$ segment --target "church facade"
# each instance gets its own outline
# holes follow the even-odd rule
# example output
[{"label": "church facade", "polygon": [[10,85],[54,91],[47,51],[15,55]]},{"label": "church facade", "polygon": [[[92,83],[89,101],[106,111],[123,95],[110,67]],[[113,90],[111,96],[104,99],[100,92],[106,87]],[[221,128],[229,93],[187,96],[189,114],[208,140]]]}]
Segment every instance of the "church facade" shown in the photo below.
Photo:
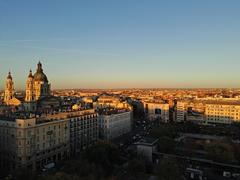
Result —
[{"label": "church facade", "polygon": [[[5,104],[10,105],[16,106],[23,105],[25,111],[36,111],[37,109],[37,105],[43,103],[42,101],[45,101],[45,105],[48,99],[52,99],[57,100],[51,94],[51,85],[48,80],[47,76],[44,74],[41,62],[40,61],[37,65],[37,69],[35,73],[33,75],[31,69],[27,78],[26,84],[25,97],[22,101],[18,99],[14,96],[14,84],[12,76],[10,72],[8,74],[5,86],[4,100]],[[56,104],[56,101],[53,102]]]}]

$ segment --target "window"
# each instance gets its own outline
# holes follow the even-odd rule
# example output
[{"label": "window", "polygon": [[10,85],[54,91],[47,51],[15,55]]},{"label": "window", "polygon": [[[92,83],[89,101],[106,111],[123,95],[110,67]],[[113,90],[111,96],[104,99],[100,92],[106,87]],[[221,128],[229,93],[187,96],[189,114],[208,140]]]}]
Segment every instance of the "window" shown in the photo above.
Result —
[{"label": "window", "polygon": [[155,114],[161,114],[161,109],[155,109]]},{"label": "window", "polygon": [[28,136],[31,136],[31,130],[28,131]]}]

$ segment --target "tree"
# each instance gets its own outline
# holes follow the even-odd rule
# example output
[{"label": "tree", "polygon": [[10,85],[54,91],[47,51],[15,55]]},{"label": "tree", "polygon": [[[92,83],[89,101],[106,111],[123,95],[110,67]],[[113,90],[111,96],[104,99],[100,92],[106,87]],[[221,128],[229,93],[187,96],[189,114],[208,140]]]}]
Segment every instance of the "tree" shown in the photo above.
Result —
[{"label": "tree", "polygon": [[236,159],[238,162],[239,164],[240,162],[240,145],[238,144],[234,144],[234,152]]},{"label": "tree", "polygon": [[88,161],[96,166],[95,171],[96,172],[98,176],[103,177],[107,176],[112,175],[114,169],[114,165],[115,165],[119,162],[120,156],[120,154],[118,148],[114,145],[108,142],[100,142],[95,145],[91,147],[88,149],[87,150],[84,158]]},{"label": "tree", "polygon": [[143,161],[142,160],[134,159],[130,161],[129,160],[128,168],[127,170],[129,174],[133,175],[137,175],[141,174],[145,172],[145,165]]},{"label": "tree", "polygon": [[168,157],[163,157],[163,158],[160,163],[160,164],[157,168],[157,175],[160,180],[177,180],[175,179],[181,180],[183,179],[182,176],[180,169],[176,160],[172,158]]},{"label": "tree", "polygon": [[33,171],[30,170],[29,172],[29,169],[25,168],[21,168],[17,170],[14,172],[14,177],[17,177],[18,180],[33,180],[34,178],[34,176]]},{"label": "tree", "polygon": [[207,145],[205,148],[208,154],[209,158],[211,158],[213,160],[221,162],[226,162],[230,163],[234,161],[235,159],[233,146],[230,144],[225,142],[219,141],[215,141],[217,142],[213,142]]},{"label": "tree", "polygon": [[65,166],[64,171],[69,174],[76,174],[81,177],[88,176],[90,173],[91,175],[92,169],[92,165],[87,161],[89,160],[72,160],[65,163]]},{"label": "tree", "polygon": [[82,180],[86,179],[97,179],[112,178],[115,172],[117,163],[118,163],[120,158],[120,154],[118,148],[114,145],[108,142],[101,141],[95,145],[88,148],[85,152],[81,154],[81,159],[75,160],[71,160],[67,162],[65,162],[65,165],[63,171],[67,174],[73,174],[77,176]]},{"label": "tree", "polygon": [[199,125],[195,124],[191,122],[187,121],[188,122],[184,123],[183,130],[184,128],[183,132],[190,133],[200,133],[200,129]]},{"label": "tree", "polygon": [[168,153],[173,152],[174,152],[175,148],[175,143],[174,139],[167,137],[163,136],[165,137],[160,137],[158,143],[158,148],[160,152]]},{"label": "tree", "polygon": [[81,179],[77,176],[75,175],[71,175],[61,172],[59,172],[53,175],[50,175],[42,177],[39,177],[38,180],[77,180]]},{"label": "tree", "polygon": [[170,124],[166,124],[164,125],[159,126],[161,127],[154,128],[151,132],[150,136],[156,138],[164,137],[175,138],[177,134],[176,133],[176,129]]}]

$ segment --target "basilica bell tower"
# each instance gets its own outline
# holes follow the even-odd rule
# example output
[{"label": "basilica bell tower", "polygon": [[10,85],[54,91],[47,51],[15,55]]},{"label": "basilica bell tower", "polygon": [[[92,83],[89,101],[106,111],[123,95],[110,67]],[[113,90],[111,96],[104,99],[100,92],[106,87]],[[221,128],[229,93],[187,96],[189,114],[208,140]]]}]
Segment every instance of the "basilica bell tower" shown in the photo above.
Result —
[{"label": "basilica bell tower", "polygon": [[4,102],[7,103],[14,97],[14,84],[11,74],[10,70],[9,72],[6,80],[5,88],[4,97]]}]

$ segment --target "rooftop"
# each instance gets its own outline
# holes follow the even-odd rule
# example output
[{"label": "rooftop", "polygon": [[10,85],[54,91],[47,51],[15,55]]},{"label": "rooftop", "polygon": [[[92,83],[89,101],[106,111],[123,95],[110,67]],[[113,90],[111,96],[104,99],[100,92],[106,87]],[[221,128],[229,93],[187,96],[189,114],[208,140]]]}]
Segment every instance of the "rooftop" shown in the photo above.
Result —
[{"label": "rooftop", "polygon": [[216,100],[203,100],[196,99],[192,100],[184,100],[179,102],[194,103],[210,104],[223,105],[240,105],[240,100],[226,100],[222,99]]},{"label": "rooftop", "polygon": [[147,138],[142,139],[139,141],[134,144],[136,145],[144,145],[151,146],[155,145],[158,141],[158,139],[146,137]]},{"label": "rooftop", "polygon": [[77,117],[87,115],[94,114],[95,112],[95,110],[93,109],[84,109],[76,111],[61,112],[57,112],[44,114],[44,113],[40,115],[32,114],[24,114],[26,115],[20,114],[12,114],[8,116],[0,116],[0,120],[7,121],[14,121],[17,119],[29,119],[36,118],[38,124],[41,123],[53,121],[61,120],[69,118]]},{"label": "rooftop", "polygon": [[129,110],[127,109],[103,109],[105,110],[100,110],[98,113],[101,115],[106,115],[119,114],[127,112],[129,112]]},{"label": "rooftop", "polygon": [[240,101],[222,101],[218,100],[214,101],[215,100],[209,100],[211,101],[206,101],[206,104],[210,104],[223,105],[240,105]]}]

